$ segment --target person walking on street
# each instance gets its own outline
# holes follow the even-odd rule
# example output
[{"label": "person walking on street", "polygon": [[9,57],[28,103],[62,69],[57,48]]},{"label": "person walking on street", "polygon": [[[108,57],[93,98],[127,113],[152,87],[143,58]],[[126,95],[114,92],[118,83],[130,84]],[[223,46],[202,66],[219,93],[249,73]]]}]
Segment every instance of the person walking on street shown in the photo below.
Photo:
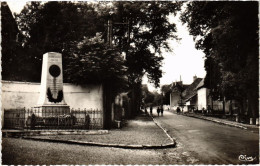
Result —
[{"label": "person walking on street", "polygon": [[178,106],[177,108],[177,114],[181,113],[180,112],[180,108]]},{"label": "person walking on street", "polygon": [[163,107],[163,106],[161,106],[161,116],[163,116],[163,110],[164,112]]},{"label": "person walking on street", "polygon": [[158,116],[159,117],[160,112],[160,108],[158,106],[157,110]]},{"label": "person walking on street", "polygon": [[152,110],[153,110],[152,106],[150,106],[150,115],[152,115]]}]

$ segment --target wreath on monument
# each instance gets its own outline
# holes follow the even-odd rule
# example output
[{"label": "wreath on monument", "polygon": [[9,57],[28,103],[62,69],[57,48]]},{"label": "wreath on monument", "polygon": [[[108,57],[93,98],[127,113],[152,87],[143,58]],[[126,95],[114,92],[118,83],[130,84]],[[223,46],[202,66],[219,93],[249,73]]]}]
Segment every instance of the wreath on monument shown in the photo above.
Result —
[{"label": "wreath on monument", "polygon": [[50,102],[55,102],[53,103],[61,102],[63,98],[63,91],[61,90],[58,91],[58,95],[56,99],[54,98],[53,97],[53,93],[52,95],[51,91],[49,87],[47,90],[47,97]]}]

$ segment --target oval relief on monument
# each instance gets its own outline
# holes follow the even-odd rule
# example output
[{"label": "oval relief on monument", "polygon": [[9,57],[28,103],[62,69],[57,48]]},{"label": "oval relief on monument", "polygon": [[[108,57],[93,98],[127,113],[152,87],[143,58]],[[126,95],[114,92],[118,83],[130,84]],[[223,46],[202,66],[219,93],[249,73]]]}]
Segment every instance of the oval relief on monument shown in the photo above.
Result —
[{"label": "oval relief on monument", "polygon": [[58,77],[60,75],[61,71],[59,66],[55,65],[51,65],[49,69],[49,73],[54,77]]}]

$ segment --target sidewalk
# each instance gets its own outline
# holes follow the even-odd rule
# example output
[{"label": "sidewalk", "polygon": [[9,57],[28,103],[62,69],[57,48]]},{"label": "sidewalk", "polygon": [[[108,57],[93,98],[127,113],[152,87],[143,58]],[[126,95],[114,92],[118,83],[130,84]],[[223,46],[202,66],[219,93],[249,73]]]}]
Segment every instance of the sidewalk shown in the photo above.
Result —
[{"label": "sidewalk", "polygon": [[259,130],[259,126],[246,124],[228,120],[227,119],[223,119],[219,118],[206,116],[198,114],[192,113],[185,113],[181,114],[181,115],[197,118],[206,120],[221,124],[230,126],[239,128],[244,129],[248,129],[253,131],[254,132],[258,132]]},{"label": "sidewalk", "polygon": [[175,147],[176,143],[162,128],[157,125],[149,115],[142,114],[134,119],[127,121],[125,126],[121,129],[113,129],[106,132],[102,132],[91,134],[86,134],[82,133],[78,134],[67,134],[65,135],[60,132],[59,134],[53,133],[56,135],[50,135],[50,131],[48,134],[42,134],[39,136],[25,136],[22,138],[38,141],[58,142],[60,143],[75,144],[95,146],[109,147],[126,148],[136,149],[151,148],[160,148]]}]

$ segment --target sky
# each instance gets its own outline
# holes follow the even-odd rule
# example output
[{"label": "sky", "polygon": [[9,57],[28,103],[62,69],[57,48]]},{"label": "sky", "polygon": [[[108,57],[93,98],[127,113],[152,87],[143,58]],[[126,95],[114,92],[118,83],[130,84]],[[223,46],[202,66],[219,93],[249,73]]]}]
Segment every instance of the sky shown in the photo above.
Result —
[{"label": "sky", "polygon": [[[163,55],[164,58],[162,66],[163,75],[160,81],[161,85],[167,84],[171,84],[173,82],[177,81],[182,80],[184,84],[191,84],[193,81],[193,76],[197,75],[196,76],[201,78],[205,77],[206,73],[204,67],[204,53],[200,50],[195,49],[195,43],[193,40],[193,36],[189,35],[187,27],[181,23],[178,18],[179,16],[178,14],[175,18],[172,14],[169,18],[169,21],[175,23],[177,27],[177,36],[182,39],[178,43],[174,40],[170,40],[168,41],[173,51],[171,52],[164,52]],[[26,1],[22,0],[16,1],[7,1],[8,4],[12,12],[19,13],[23,8],[26,2]],[[156,90],[153,85],[149,83],[147,77],[144,77],[143,84],[147,84],[150,91]]]},{"label": "sky", "polygon": [[[193,40],[193,36],[189,35],[187,26],[182,24],[179,19],[179,13],[175,18],[173,15],[169,16],[169,21],[175,23],[177,28],[177,36],[182,39],[178,42],[174,40],[169,40],[170,46],[173,51],[171,52],[167,52],[163,53],[164,58],[162,66],[163,75],[160,81],[161,85],[167,84],[171,84],[173,82],[182,80],[184,84],[191,84],[193,81],[193,76],[196,76],[200,78],[204,78],[206,74],[204,67],[204,59],[205,55],[202,51],[195,48],[195,43]],[[148,87],[150,91],[157,90],[153,86],[148,83]],[[144,77],[143,83],[147,83],[148,79]]]},{"label": "sky", "polygon": [[17,1],[13,0],[14,1],[7,1],[8,4],[11,11],[14,12],[19,13],[23,8],[26,3],[26,1],[22,0]]}]

